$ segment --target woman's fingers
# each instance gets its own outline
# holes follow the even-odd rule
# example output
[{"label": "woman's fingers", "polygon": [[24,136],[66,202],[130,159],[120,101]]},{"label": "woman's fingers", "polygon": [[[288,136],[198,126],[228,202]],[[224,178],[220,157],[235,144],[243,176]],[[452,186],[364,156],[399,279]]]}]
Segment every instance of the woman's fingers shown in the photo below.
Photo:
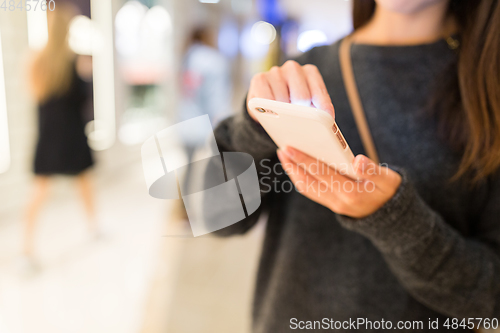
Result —
[{"label": "woman's fingers", "polygon": [[274,100],[274,95],[272,90],[267,79],[267,73],[259,73],[254,76],[251,81],[250,86],[249,92],[247,98],[247,111],[252,118],[258,123],[258,120],[248,106],[248,102],[253,98],[257,97],[267,99]]},{"label": "woman's fingers", "polygon": [[336,205],[331,203],[340,202],[333,191],[329,188],[328,183],[317,179],[309,174],[305,170],[298,167],[293,160],[292,160],[282,151],[278,149],[277,154],[283,168],[294,185],[298,192],[310,199],[332,209]]},{"label": "woman's fingers", "polygon": [[250,86],[248,97],[248,101],[255,97],[270,99],[274,100],[274,95],[268,81],[266,73],[259,73],[254,76],[251,81]]},{"label": "woman's fingers", "polygon": [[357,218],[363,218],[373,213],[382,207],[396,193],[401,181],[401,175],[387,168],[377,165],[364,156],[358,156],[355,162],[358,174],[366,176],[363,181],[354,181],[339,174],[325,164],[295,149],[288,147],[284,151],[278,150],[278,156],[285,171],[299,192],[308,198],[328,208],[337,213]]},{"label": "woman's fingers", "polygon": [[306,77],[302,67],[295,61],[289,60],[282,66],[281,70],[288,87],[290,96],[290,101],[293,103],[307,106],[311,106],[311,96],[308,85]]},{"label": "woman's fingers", "polygon": [[277,101],[288,103],[290,102],[289,91],[287,84],[283,76],[280,68],[274,65],[267,74],[267,78],[275,99]]},{"label": "woman's fingers", "polygon": [[393,192],[396,187],[396,190],[401,182],[401,177],[398,173],[394,171],[389,168],[381,166],[377,164],[367,157],[361,154],[357,155],[353,163],[354,169],[361,179],[373,181],[377,187],[384,193]]},{"label": "woman's fingers", "polygon": [[286,147],[284,152],[299,167],[303,168],[308,173],[316,178],[321,181],[325,181],[331,184],[338,184],[342,188],[346,187],[346,183],[350,183],[348,188],[351,188],[354,184],[353,180],[343,175],[334,169],[328,166],[328,164],[322,162],[302,152],[291,147]]},{"label": "woman's fingers", "polygon": [[308,84],[312,100],[312,104],[317,108],[329,112],[334,118],[334,108],[327,90],[323,79],[317,67],[313,65],[308,64],[303,67]]},{"label": "woman's fingers", "polygon": [[356,217],[359,213],[356,208],[364,198],[363,194],[372,193],[376,191],[372,186],[372,190],[367,190],[363,183],[353,182],[349,180],[342,183],[334,177],[330,177],[330,179],[319,179],[300,166],[283,151],[278,150],[278,156],[283,167],[289,177],[297,189],[299,193],[316,202],[328,208],[337,213]]},{"label": "woman's fingers", "polygon": [[[280,67],[275,66],[267,72],[257,74],[252,78],[248,95],[247,102],[256,97],[307,106],[313,106],[328,112],[334,116],[334,109],[329,95],[322,77],[316,66],[312,65],[306,65],[302,66],[295,61],[290,60]],[[247,109],[251,116],[255,119],[254,113]]]}]

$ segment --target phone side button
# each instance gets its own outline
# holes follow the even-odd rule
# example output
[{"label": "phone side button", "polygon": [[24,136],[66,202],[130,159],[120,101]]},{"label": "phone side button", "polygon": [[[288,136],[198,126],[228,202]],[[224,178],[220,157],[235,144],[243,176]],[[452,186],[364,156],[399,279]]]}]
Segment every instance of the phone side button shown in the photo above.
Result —
[{"label": "phone side button", "polygon": [[347,148],[347,144],[339,131],[338,133],[337,131],[336,135],[339,141],[342,146],[343,149],[346,149]]},{"label": "phone side button", "polygon": [[332,127],[332,129],[335,135],[338,131],[338,128],[335,122]]}]

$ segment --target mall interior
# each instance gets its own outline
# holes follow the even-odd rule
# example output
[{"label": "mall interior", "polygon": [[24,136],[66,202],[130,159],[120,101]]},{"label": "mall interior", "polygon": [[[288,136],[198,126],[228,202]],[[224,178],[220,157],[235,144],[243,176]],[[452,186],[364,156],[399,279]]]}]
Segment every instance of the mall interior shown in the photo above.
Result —
[{"label": "mall interior", "polygon": [[[5,1],[0,10],[0,333],[159,333],[250,332],[253,290],[265,223],[265,217],[246,235],[221,239],[210,234],[194,238],[180,200],[162,200],[149,195],[141,158],[141,145],[159,131],[199,112],[189,101],[193,94],[203,93],[212,97],[210,110],[205,110],[213,124],[230,114],[241,111],[251,77],[319,45],[331,44],[351,31],[351,0],[84,0],[19,1]],[[85,183],[69,174],[50,177],[43,196],[33,170],[40,127],[37,104],[30,82],[30,65],[35,54],[46,46],[49,33],[48,18],[57,6],[71,9],[68,36],[69,47],[78,58],[76,65],[88,92],[84,108],[84,129],[94,164],[86,171]],[[31,250],[37,262],[26,261],[26,219],[34,219]],[[199,77],[208,70],[214,81],[204,93]],[[174,143],[181,154],[187,155],[180,140]],[[91,219],[87,200],[89,194],[93,203]],[[192,45],[205,44],[201,50]]]},{"label": "mall interior", "polygon": [[[223,116],[241,110],[250,79],[255,74],[318,45],[331,43],[350,30],[350,2],[343,0],[279,1],[261,0],[54,0],[29,9],[25,1],[0,10],[0,333],[86,332],[98,333],[209,332],[249,332],[254,279],[265,220],[245,236],[222,239],[208,235],[194,238],[186,221],[179,216],[179,200],[163,200],[150,197],[141,164],[141,144],[155,133],[179,121],[183,102],[182,85],[196,85],[196,64],[191,77],[182,71],[185,58],[196,31],[205,31],[211,38],[211,51],[221,62],[220,75],[228,88],[218,95],[216,112]],[[46,197],[37,214],[33,248],[37,267],[26,267],[23,256],[24,222],[36,191],[34,163],[38,132],[37,104],[29,85],[29,59],[48,42],[48,19],[54,7],[72,4],[74,12],[69,27],[69,46],[83,61],[93,99],[85,111],[85,129],[94,162],[88,173],[94,198],[98,236],[89,231],[84,203],[74,177],[64,175],[51,177]],[[216,66],[202,61],[198,66]]]}]

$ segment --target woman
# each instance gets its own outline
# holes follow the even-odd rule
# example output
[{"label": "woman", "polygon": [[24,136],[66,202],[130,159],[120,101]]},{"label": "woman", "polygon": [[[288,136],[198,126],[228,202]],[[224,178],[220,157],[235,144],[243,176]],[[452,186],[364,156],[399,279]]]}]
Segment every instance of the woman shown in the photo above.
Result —
[{"label": "woman", "polygon": [[[401,331],[441,331],[468,331],[477,326],[473,318],[497,319],[500,315],[500,64],[500,3],[496,0],[355,0],[351,58],[358,89],[380,161],[390,167],[379,166],[363,155],[358,155],[354,162],[361,178],[376,185],[375,191],[362,191],[355,187],[333,187],[320,193],[317,186],[304,187],[314,181],[329,185],[333,181],[354,186],[350,180],[332,171],[320,173],[310,171],[313,159],[289,147],[277,155],[290,180],[296,185],[296,192],[270,191],[263,176],[261,182],[263,193],[261,210],[268,210],[269,216],[257,280],[253,315],[255,332],[287,332],[291,329],[336,327],[338,331],[385,331],[379,326],[382,319]],[[305,102],[332,113],[355,154],[364,152],[344,87],[339,62],[339,41],[333,45],[315,48],[301,57],[253,77],[247,98],[260,97],[286,102]],[[255,159],[261,176],[269,173],[269,158],[276,163],[276,147],[246,109],[242,114],[226,120],[215,130],[220,149],[249,152]],[[257,222],[258,212],[219,232],[224,235],[244,233]],[[285,181],[275,168],[272,188],[286,188],[274,184]],[[353,324],[359,318],[362,325]]]},{"label": "woman", "polygon": [[33,59],[30,70],[30,79],[31,89],[38,105],[38,127],[39,131],[34,164],[35,180],[35,195],[28,209],[25,228],[24,247],[24,253],[27,259],[32,259],[33,253],[35,221],[42,204],[46,196],[51,177],[55,175],[66,175],[75,176],[84,204],[89,222],[89,227],[92,232],[96,231],[93,200],[89,177],[85,171],[94,164],[84,131],[84,122],[82,118],[82,112],[89,97],[88,85],[78,75],[76,69],[77,58],[68,46],[68,32],[70,22],[75,13],[69,5],[58,5],[55,11],[48,11],[48,23],[49,33],[47,45]]}]

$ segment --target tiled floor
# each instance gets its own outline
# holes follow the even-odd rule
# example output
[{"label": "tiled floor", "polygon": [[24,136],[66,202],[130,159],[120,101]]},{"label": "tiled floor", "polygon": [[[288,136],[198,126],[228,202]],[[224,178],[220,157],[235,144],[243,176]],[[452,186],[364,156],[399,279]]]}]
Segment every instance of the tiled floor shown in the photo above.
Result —
[{"label": "tiled floor", "polygon": [[250,306],[253,294],[253,286],[255,278],[263,226],[262,222],[248,234],[242,237],[233,237],[226,239],[210,237],[203,237],[186,239],[180,265],[177,286],[173,295],[166,332],[192,333],[205,332],[249,332],[250,326]]},{"label": "tiled floor", "polygon": [[17,262],[19,257],[22,213],[14,212],[0,223],[0,333],[84,333],[137,333],[172,332],[177,333],[202,332],[244,332],[249,326],[249,311],[254,273],[261,232],[257,230],[245,237],[222,239],[207,237],[198,238],[162,237],[166,234],[177,234],[186,232],[182,223],[167,223],[172,203],[151,198],[147,194],[140,165],[135,165],[97,184],[99,219],[106,233],[102,240],[95,241],[88,236],[78,196],[69,179],[56,179],[51,197],[39,220],[37,248],[42,270],[34,276],[25,276],[19,273]]},{"label": "tiled floor", "polygon": [[20,214],[14,213],[11,218],[0,225],[0,320],[4,327],[2,333],[61,332],[137,332],[142,324],[142,315],[150,281],[154,273],[165,215],[168,206],[163,202],[153,200],[147,196],[141,177],[136,174],[140,169],[135,168],[109,179],[97,186],[98,192],[99,219],[105,232],[104,238],[96,241],[87,234],[85,222],[76,191],[72,188],[69,180],[61,179],[56,181],[52,195],[39,220],[37,248],[42,271],[32,276],[25,276],[18,271],[17,264],[21,231]]}]

